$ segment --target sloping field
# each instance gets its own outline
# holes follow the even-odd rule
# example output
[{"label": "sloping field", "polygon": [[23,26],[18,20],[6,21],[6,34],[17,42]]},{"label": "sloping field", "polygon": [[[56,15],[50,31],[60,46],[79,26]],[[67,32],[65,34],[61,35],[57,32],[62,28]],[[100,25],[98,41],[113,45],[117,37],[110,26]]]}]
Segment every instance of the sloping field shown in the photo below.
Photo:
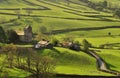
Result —
[{"label": "sloping field", "polygon": [[57,63],[56,70],[54,70],[58,73],[63,74],[68,74],[83,75],[87,75],[85,74],[90,75],[109,75],[111,74],[104,73],[97,70],[96,65],[96,60],[92,57],[82,52],[77,52],[69,50],[70,49],[60,48],[57,47],[52,50],[48,50],[46,49],[41,51],[41,49],[39,52],[40,54],[46,56],[44,55],[48,55],[56,59]]},{"label": "sloping field", "polygon": [[102,52],[99,52],[99,55],[107,62],[109,67],[113,70],[115,70],[120,71],[120,61],[119,63],[120,59],[120,51],[118,50],[105,49],[103,50],[99,50]]}]

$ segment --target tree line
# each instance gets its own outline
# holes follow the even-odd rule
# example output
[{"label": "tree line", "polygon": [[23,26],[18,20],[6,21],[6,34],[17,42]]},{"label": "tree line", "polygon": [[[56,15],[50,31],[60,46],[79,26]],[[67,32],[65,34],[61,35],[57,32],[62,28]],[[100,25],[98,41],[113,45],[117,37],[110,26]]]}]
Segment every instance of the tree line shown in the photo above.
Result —
[{"label": "tree line", "polygon": [[[24,70],[31,73],[33,75],[34,75],[35,78],[48,78],[53,75],[54,75],[54,70],[56,65],[56,61],[52,58],[48,56],[42,56],[37,53],[38,52],[31,48],[18,48],[13,44],[9,44],[4,46],[1,48],[0,54],[3,60],[1,65],[0,66],[0,73],[3,73],[4,70],[5,72],[4,68],[16,68]],[[8,73],[7,70],[6,72]],[[8,76],[9,78],[9,75]]]},{"label": "tree line", "polygon": [[1,25],[0,28],[0,42],[5,43],[11,43],[12,42],[13,43],[18,41],[19,40],[19,36],[17,35],[16,31],[15,31],[12,29],[5,31]]}]

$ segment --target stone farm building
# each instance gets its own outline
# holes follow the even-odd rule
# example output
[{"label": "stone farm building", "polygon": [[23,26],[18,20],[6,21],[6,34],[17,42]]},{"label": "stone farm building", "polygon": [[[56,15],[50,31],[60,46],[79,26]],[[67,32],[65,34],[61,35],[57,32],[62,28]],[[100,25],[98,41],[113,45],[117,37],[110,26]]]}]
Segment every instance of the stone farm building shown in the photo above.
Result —
[{"label": "stone farm building", "polygon": [[32,27],[29,25],[25,27],[24,30],[25,31],[16,31],[19,36],[20,41],[25,42],[31,42],[32,40],[33,35],[32,32]]}]

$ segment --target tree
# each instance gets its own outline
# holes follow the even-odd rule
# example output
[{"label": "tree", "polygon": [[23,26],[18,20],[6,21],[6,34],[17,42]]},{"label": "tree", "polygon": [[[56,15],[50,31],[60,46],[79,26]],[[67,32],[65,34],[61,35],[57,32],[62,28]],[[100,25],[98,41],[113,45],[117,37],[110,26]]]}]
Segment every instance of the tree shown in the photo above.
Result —
[{"label": "tree", "polygon": [[21,15],[20,13],[20,10],[16,10],[14,11],[18,17],[19,20]]},{"label": "tree", "polygon": [[32,60],[31,56],[32,57],[34,53],[34,50],[31,48],[27,48],[26,51],[26,61],[29,72],[30,70],[32,65],[31,64]]},{"label": "tree", "polygon": [[109,3],[105,0],[104,0],[102,4],[103,9],[104,8],[107,8],[108,4]]},{"label": "tree", "polygon": [[42,33],[38,33],[35,39],[38,41],[42,40]]},{"label": "tree", "polygon": [[42,33],[38,33],[36,37],[35,36],[35,40],[40,41],[44,39],[48,41],[50,41],[50,36],[46,35]]},{"label": "tree", "polygon": [[88,51],[90,46],[91,48],[92,46],[85,38],[82,42],[83,48],[84,51]]},{"label": "tree", "polygon": [[43,57],[41,58],[39,57],[34,58],[37,60],[33,62],[35,62],[35,66],[36,76],[38,78],[50,78],[50,76],[55,68],[55,64],[54,60],[49,57]]},{"label": "tree", "polygon": [[6,59],[9,66],[11,69],[13,66],[13,62],[15,58],[15,54],[17,50],[17,48],[14,44],[10,44],[5,46],[1,49],[5,52],[6,56]]},{"label": "tree", "polygon": [[47,28],[44,26],[40,26],[40,29],[39,29],[42,34],[46,33],[47,32]]},{"label": "tree", "polygon": [[3,27],[0,26],[0,42],[6,42],[7,40],[7,38],[4,30]]},{"label": "tree", "polygon": [[120,9],[116,9],[114,12],[113,16],[119,18],[120,18]]},{"label": "tree", "polygon": [[[28,53],[29,53],[27,50],[27,48],[17,48],[17,51],[15,57],[16,55],[16,60],[15,58],[16,62],[16,65],[19,67],[21,67],[25,65],[26,63],[25,62],[25,58],[26,58]],[[24,61],[23,62],[23,60],[24,60]]]},{"label": "tree", "polygon": [[63,41],[68,42],[73,42],[74,40],[72,36],[67,36],[63,38]]},{"label": "tree", "polygon": [[108,32],[108,35],[111,36],[111,32]]},{"label": "tree", "polygon": [[19,40],[19,36],[17,35],[16,31],[12,30],[8,30],[7,32],[7,36],[9,41],[14,43],[15,42]]}]

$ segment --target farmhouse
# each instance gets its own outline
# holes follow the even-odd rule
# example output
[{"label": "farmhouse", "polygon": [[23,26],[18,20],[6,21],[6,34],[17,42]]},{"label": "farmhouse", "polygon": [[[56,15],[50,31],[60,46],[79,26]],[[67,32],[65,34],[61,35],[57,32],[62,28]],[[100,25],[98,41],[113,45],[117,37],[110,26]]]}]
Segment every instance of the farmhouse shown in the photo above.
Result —
[{"label": "farmhouse", "polygon": [[65,42],[61,43],[62,47],[68,48],[73,50],[80,51],[80,46],[78,44],[71,42],[67,41],[69,42]]},{"label": "farmhouse", "polygon": [[32,27],[29,25],[25,27],[24,30],[25,31],[17,31],[17,33],[19,36],[19,40],[23,42],[31,42],[32,40],[32,35],[33,37],[32,31]]},{"label": "farmhouse", "polygon": [[48,41],[44,39],[43,39],[37,43],[34,47],[37,49],[44,48],[49,48],[49,49],[53,48],[53,45]]}]

